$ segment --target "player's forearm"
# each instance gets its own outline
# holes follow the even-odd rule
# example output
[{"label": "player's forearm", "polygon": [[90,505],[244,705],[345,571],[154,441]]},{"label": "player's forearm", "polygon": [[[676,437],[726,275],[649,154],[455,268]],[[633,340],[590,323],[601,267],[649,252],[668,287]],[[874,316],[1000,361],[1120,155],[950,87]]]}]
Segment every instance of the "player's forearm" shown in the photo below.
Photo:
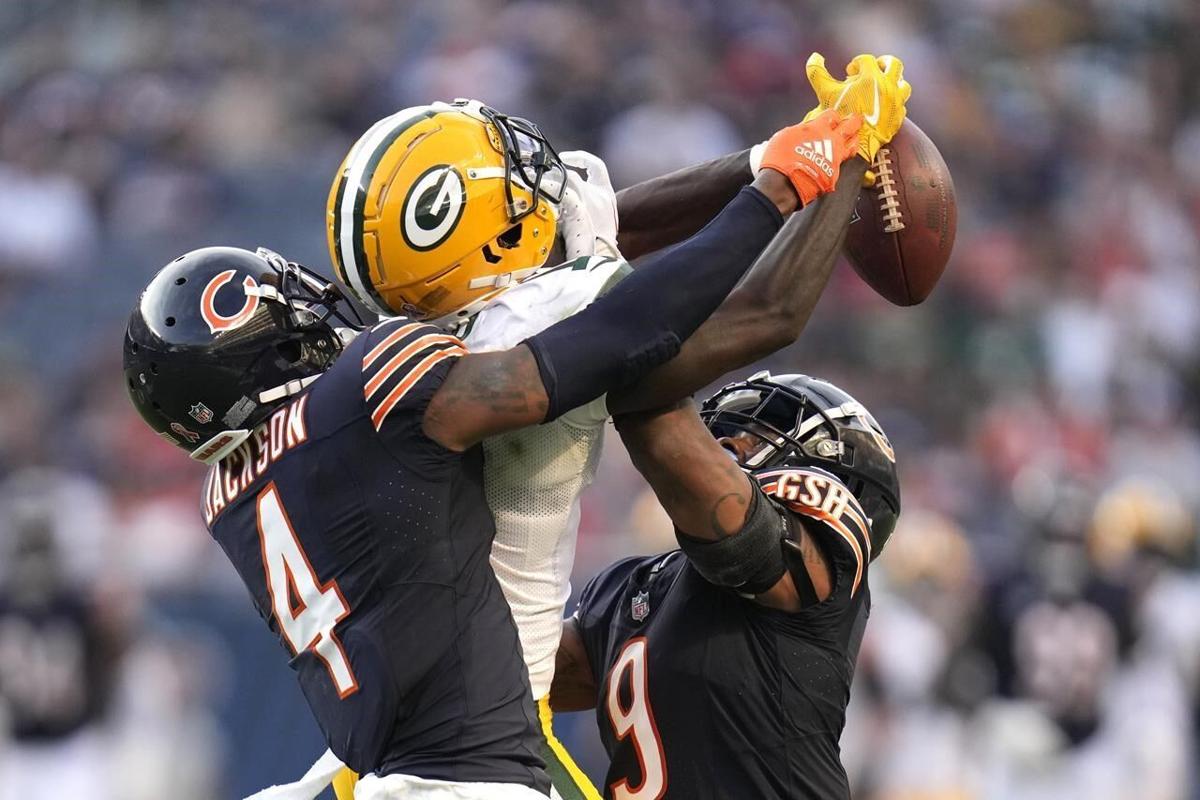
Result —
[{"label": "player's forearm", "polygon": [[844,165],[837,189],[791,217],[738,286],[710,318],[684,343],[679,355],[631,386],[610,394],[608,404],[614,414],[662,406],[702,388],[728,372],[751,363],[794,342],[799,337],[827,283],[841,247],[867,163],[854,158]]},{"label": "player's forearm", "polygon": [[619,226],[618,245],[624,257],[631,260],[687,239],[708,224],[753,178],[747,149],[636,184],[617,193]]},{"label": "player's forearm", "polygon": [[[854,158],[844,165],[835,191],[818,199],[808,213],[797,215],[792,224],[785,226],[764,252],[743,281],[718,310],[714,334],[733,328],[733,335],[720,343],[716,335],[706,337],[712,351],[703,355],[724,354],[710,367],[708,380],[695,384],[697,389],[720,376],[711,372],[722,367],[726,371],[745,365],[792,343],[799,338],[828,282],[841,250],[867,165],[862,159]],[[760,317],[764,320],[756,325],[749,324]]]},{"label": "player's forearm", "polygon": [[670,407],[618,417],[615,423],[634,464],[650,485],[674,524],[681,549],[701,575],[714,584],[754,596],[759,603],[786,611],[798,611],[801,606],[794,582],[787,574],[781,544],[785,528],[778,511],[704,425],[689,398]]},{"label": "player's forearm", "polygon": [[725,299],[780,228],[784,217],[798,202],[794,191],[761,190],[746,188],[702,232],[658,256],[585,309],[526,340],[521,346],[497,353],[470,354],[459,358],[425,411],[425,434],[448,448],[460,451],[498,432],[549,421],[614,389],[637,381],[650,370],[674,358],[682,344]]},{"label": "player's forearm", "polygon": [[459,358],[426,408],[423,419],[423,430],[427,436],[451,450],[461,452],[478,442],[495,434],[536,424],[545,417],[549,401],[532,352],[524,345],[504,351],[472,354]]},{"label": "player's forearm", "polygon": [[649,411],[623,415],[616,418],[617,428],[634,465],[649,484],[662,506],[678,529],[699,539],[717,541],[736,534],[744,524],[752,488],[738,465],[708,432],[690,399],[683,399],[670,406]]},{"label": "player's forearm", "polygon": [[587,656],[586,649],[575,620],[571,618],[564,621],[559,647],[556,653],[555,671],[550,692],[551,709],[556,712],[569,712],[586,710],[596,707],[597,688]]},{"label": "player's forearm", "polygon": [[727,297],[776,234],[798,202],[794,191],[762,190],[757,183],[744,189],[703,230],[684,242],[658,254],[586,309],[525,341],[536,356],[549,400],[548,420],[615,389],[639,381],[646,373],[677,355],[680,347]]}]

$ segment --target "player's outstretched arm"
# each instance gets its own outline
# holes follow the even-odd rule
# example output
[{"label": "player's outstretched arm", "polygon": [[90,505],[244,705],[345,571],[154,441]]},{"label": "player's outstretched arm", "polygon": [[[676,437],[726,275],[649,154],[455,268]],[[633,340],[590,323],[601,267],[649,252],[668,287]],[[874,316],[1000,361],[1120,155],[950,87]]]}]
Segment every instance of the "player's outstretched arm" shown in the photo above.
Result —
[{"label": "player's outstretched arm", "polygon": [[[806,213],[794,216],[744,281],[707,323],[686,343],[679,357],[641,380],[638,385],[609,395],[608,406],[612,413],[658,407],[694,391],[731,370],[750,363],[793,342],[799,336],[832,271],[867,165],[881,144],[891,139],[902,123],[911,88],[903,78],[903,63],[891,56],[858,56],[850,64],[847,81],[835,81],[824,68],[822,58],[816,53],[809,61],[809,74],[821,103],[796,130],[836,115],[857,121],[854,140],[847,142],[848,127],[807,137],[807,144],[820,143],[837,164],[855,154],[860,156],[845,163],[836,191],[811,205],[805,196]],[[780,131],[768,142],[761,167],[778,168]]]},{"label": "player's outstretched arm", "polygon": [[[760,167],[752,163],[751,153],[764,146],[760,145],[638,183],[617,193],[619,223],[618,242],[622,255],[631,260],[681,241],[702,228],[741,188],[755,178]],[[912,90],[903,77],[903,62],[894,56],[858,55],[847,66],[847,78],[839,81],[829,73],[821,54],[813,53],[807,61],[806,72],[820,103],[804,117],[807,121],[832,108],[843,114],[862,114],[865,121],[859,131],[858,153],[869,163],[879,148],[897,133],[906,115],[906,104]]]},{"label": "player's outstretched arm", "polygon": [[755,177],[751,168],[750,150],[746,149],[644,181],[616,193],[619,224],[617,240],[621,254],[628,260],[633,260],[689,238],[705,226]]},{"label": "player's outstretched arm", "polygon": [[[617,428],[635,466],[647,481],[675,525],[681,548],[701,574],[712,583],[750,595],[763,605],[790,611],[801,610],[801,597],[783,559],[781,544],[785,523],[783,512],[764,496],[731,455],[708,431],[689,398],[669,408],[617,418]],[[801,526],[794,537],[818,599],[828,597],[831,585],[829,570],[822,553]]]},{"label": "player's outstretched arm", "polygon": [[[609,394],[608,407],[613,414],[661,406],[702,388],[730,371],[753,362],[794,342],[800,335],[833,271],[867,165],[856,157],[844,164],[837,188],[790,218],[739,286],[683,346],[679,356],[645,376],[637,383]],[[781,174],[765,169],[759,180],[785,181]]]},{"label": "player's outstretched arm", "polygon": [[798,206],[797,192],[765,175],[743,190],[712,222],[692,238],[660,254],[589,307],[505,352],[465,355],[456,362],[426,408],[422,425],[427,436],[453,450],[462,450],[494,434],[553,419],[615,388],[633,383],[651,369],[675,357],[681,345],[724,300],[779,229],[785,216]]}]

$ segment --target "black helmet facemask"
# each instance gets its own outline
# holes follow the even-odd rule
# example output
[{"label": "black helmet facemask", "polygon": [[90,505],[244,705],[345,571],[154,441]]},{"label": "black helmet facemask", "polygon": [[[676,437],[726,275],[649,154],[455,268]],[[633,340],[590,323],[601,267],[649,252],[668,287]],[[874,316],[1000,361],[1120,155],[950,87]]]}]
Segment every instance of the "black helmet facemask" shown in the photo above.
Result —
[{"label": "black helmet facemask", "polygon": [[715,438],[749,435],[760,443],[743,456],[741,466],[748,471],[781,466],[816,466],[839,476],[871,517],[877,554],[894,527],[900,506],[894,451],[884,432],[867,409],[843,391],[829,383],[801,375],[772,376],[767,371],[721,389],[704,403],[700,415]]},{"label": "black helmet facemask", "polygon": [[288,261],[276,252],[260,246],[255,253],[272,267],[277,277],[275,283],[261,282],[257,289],[246,289],[247,295],[255,295],[265,301],[281,303],[286,309],[284,318],[294,331],[310,330],[327,323],[331,319],[338,320],[351,339],[366,326],[358,311],[347,299],[338,286],[298,263]]},{"label": "black helmet facemask", "polygon": [[789,454],[828,459],[842,456],[844,452],[839,429],[833,419],[854,415],[856,408],[837,409],[831,413],[809,402],[807,397],[784,387],[757,380],[753,377],[744,384],[728,390],[723,390],[705,403],[701,416],[715,438],[749,434],[762,442],[742,464],[749,470],[780,464]]}]

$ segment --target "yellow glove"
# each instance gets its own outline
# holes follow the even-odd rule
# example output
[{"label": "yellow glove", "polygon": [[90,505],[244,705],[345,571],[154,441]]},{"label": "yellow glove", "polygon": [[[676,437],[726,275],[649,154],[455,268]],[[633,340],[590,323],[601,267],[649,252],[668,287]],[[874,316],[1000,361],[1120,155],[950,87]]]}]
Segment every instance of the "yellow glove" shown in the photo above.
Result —
[{"label": "yellow glove", "polygon": [[860,114],[864,120],[858,134],[858,154],[870,163],[874,162],[877,151],[895,136],[906,116],[905,105],[911,93],[911,87],[903,78],[903,63],[895,56],[885,55],[877,58],[868,54],[857,55],[846,67],[846,80],[836,80],[826,68],[824,58],[820,53],[813,53],[806,63],[806,73],[820,103],[803,118],[808,121],[828,109],[833,108],[843,115]]}]

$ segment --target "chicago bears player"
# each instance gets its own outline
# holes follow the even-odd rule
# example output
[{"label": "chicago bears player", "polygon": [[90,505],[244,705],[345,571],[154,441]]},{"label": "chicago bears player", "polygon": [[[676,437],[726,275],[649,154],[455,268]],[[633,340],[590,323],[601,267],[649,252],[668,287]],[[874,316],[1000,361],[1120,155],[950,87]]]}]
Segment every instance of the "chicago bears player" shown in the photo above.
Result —
[{"label": "chicago bears player", "polygon": [[884,547],[899,512],[899,488],[892,449],[881,428],[861,404],[832,384],[805,376],[759,374],[718,391],[698,414],[689,400],[662,411],[618,417],[618,429],[633,459],[674,521],[680,549],[664,555],[626,559],[605,570],[585,587],[575,614],[564,627],[551,699],[556,710],[596,708],[602,739],[611,759],[604,796],[619,799],[848,798],[849,791],[838,748],[856,658],[870,608],[868,566]]},{"label": "chicago bears player", "polygon": [[[209,248],[184,255],[156,274],[131,315],[124,342],[126,381],[134,406],[157,433],[212,466],[204,488],[205,519],[291,658],[307,699],[336,757],[366,776],[355,797],[539,798],[548,791],[528,682],[515,626],[487,560],[494,531],[482,488],[482,440],[502,432],[556,419],[614,388],[630,384],[671,357],[731,290],[799,204],[833,190],[838,167],[815,169],[804,145],[815,135],[834,139],[846,156],[857,128],[833,111],[775,135],[764,150],[762,173],[698,234],[658,257],[587,308],[510,348],[490,353],[468,353],[460,338],[409,317],[389,319],[355,336],[332,322],[354,327],[333,284],[269,251]],[[422,120],[440,116],[494,154],[499,170],[481,163],[455,179],[436,169],[408,189],[419,204],[404,234],[421,246],[433,246],[486,200],[459,189],[458,182],[499,182],[509,220],[555,204],[559,198],[541,190],[543,178],[566,169],[531,124],[489,110],[429,109]],[[364,209],[377,202],[364,187],[397,137],[420,122],[392,127],[351,171]],[[506,241],[537,237],[550,213]],[[497,263],[489,246],[476,265]]]}]

